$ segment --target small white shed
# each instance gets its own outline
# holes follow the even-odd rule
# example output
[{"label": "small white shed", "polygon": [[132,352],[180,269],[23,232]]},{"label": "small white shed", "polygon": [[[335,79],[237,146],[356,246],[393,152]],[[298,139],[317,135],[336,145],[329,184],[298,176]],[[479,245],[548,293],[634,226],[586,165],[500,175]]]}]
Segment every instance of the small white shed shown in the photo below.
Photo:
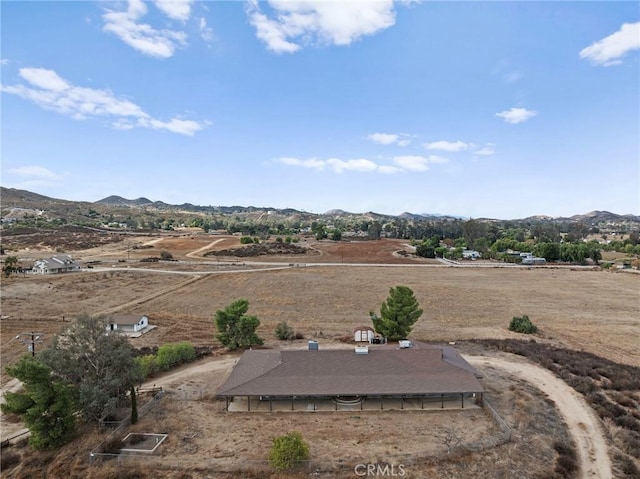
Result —
[{"label": "small white shed", "polygon": [[112,331],[119,330],[126,333],[129,332],[138,332],[148,327],[148,317],[145,315],[122,314],[111,316],[107,329]]},{"label": "small white shed", "polygon": [[354,329],[354,342],[365,342],[369,343],[374,338],[375,332],[373,328],[366,326],[360,326]]}]

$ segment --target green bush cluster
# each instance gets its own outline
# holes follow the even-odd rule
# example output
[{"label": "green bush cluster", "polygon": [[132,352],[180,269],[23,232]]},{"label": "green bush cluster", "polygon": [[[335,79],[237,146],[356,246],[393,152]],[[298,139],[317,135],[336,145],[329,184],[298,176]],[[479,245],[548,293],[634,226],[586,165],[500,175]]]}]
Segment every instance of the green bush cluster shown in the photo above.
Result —
[{"label": "green bush cluster", "polygon": [[254,243],[254,241],[253,237],[249,236],[242,236],[240,239],[240,243],[243,244],[250,244]]},{"label": "green bush cluster", "polygon": [[522,317],[513,317],[509,325],[508,330],[521,333],[528,334],[536,333],[538,329],[531,321],[527,315],[523,315]]},{"label": "green bush cluster", "polygon": [[277,324],[274,332],[277,339],[282,340],[289,340],[294,339],[295,333],[292,327],[288,325],[287,321],[282,321]]},{"label": "green bush cluster", "polygon": [[182,364],[194,361],[197,356],[194,345],[187,342],[164,344],[158,349],[157,354],[149,354],[136,358],[136,362],[142,374],[146,378],[151,377],[162,371],[167,371]]},{"label": "green bush cluster", "polygon": [[302,461],[309,459],[309,445],[303,438],[300,432],[295,431],[284,435],[274,438],[272,447],[268,455],[268,459],[272,467],[278,471],[283,471],[291,469],[298,465]]}]

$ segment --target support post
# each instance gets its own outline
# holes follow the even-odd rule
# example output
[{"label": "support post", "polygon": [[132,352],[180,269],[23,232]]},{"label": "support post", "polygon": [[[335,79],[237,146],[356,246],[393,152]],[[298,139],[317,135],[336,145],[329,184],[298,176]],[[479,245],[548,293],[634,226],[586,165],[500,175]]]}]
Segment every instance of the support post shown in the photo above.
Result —
[{"label": "support post", "polygon": [[424,409],[424,396],[421,396],[421,409]]},{"label": "support post", "polygon": [[269,409],[271,413],[272,411],[272,399],[270,395],[269,397]]},{"label": "support post", "polygon": [[444,394],[441,394],[441,407],[443,410],[444,406]]},{"label": "support post", "polygon": [[247,396],[248,410],[249,413],[250,411],[250,396]]},{"label": "support post", "polygon": [[229,398],[230,397],[226,396],[226,405],[225,410],[228,411],[229,409]]},{"label": "support post", "polygon": [[401,396],[401,410],[405,409],[404,408],[404,398],[405,397]]},{"label": "support post", "polygon": [[464,393],[461,393],[461,406],[464,410]]},{"label": "support post", "polygon": [[291,402],[291,410],[294,411],[294,405],[295,397],[292,397]]}]

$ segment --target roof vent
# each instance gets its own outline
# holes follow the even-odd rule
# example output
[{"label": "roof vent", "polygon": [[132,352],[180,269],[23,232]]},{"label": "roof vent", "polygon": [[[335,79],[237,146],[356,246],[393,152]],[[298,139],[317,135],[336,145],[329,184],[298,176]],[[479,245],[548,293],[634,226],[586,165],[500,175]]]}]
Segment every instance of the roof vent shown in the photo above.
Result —
[{"label": "roof vent", "polygon": [[355,349],[355,353],[358,355],[367,355],[369,351],[368,348],[369,347],[356,347]]},{"label": "roof vent", "polygon": [[308,350],[317,350],[319,349],[319,345],[318,341],[314,340],[309,340],[308,343]]}]

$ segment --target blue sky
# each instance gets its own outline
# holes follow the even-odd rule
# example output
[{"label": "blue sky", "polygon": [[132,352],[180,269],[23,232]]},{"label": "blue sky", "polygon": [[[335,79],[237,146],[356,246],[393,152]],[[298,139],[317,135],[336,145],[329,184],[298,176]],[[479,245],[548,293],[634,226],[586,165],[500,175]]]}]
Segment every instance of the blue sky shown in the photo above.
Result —
[{"label": "blue sky", "polygon": [[539,214],[565,216],[596,210],[640,214],[640,10],[637,2],[539,2],[291,1],[134,1],[109,2],[3,1],[1,5],[1,185],[70,200],[95,201],[110,195],[204,205],[289,207],[317,213],[337,208],[354,212],[455,214],[469,217],[518,218]]}]

